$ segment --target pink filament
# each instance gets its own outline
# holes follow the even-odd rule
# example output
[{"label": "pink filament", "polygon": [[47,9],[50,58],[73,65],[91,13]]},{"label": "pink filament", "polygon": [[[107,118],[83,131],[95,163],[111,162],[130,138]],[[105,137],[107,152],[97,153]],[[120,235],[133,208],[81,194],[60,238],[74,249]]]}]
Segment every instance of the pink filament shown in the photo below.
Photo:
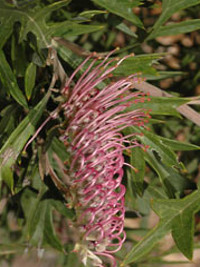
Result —
[{"label": "pink filament", "polygon": [[[135,140],[128,140],[136,135],[136,133],[124,136],[119,132],[123,129],[131,125],[144,126],[144,120],[147,116],[145,112],[141,110],[135,110],[126,112],[127,107],[136,103],[144,101],[144,94],[133,92],[129,90],[137,80],[134,74],[110,84],[100,90],[96,88],[100,82],[103,82],[108,76],[127,56],[122,59],[113,67],[111,63],[117,59],[106,60],[114,52],[111,52],[101,63],[91,70],[92,67],[97,60],[93,60],[72,89],[70,90],[70,85],[75,75],[85,64],[91,57],[87,58],[71,76],[62,92],[64,93],[69,92],[68,99],[63,106],[66,118],[69,123],[62,140],[70,139],[69,145],[71,153],[71,159],[70,172],[74,172],[74,178],[71,179],[72,189],[76,188],[75,198],[73,200],[77,218],[76,225],[85,231],[80,234],[80,239],[84,244],[93,245],[93,251],[95,255],[106,257],[111,260],[113,267],[116,266],[116,262],[112,254],[120,249],[125,239],[125,232],[123,231],[125,210],[124,205],[124,200],[125,188],[121,183],[123,175],[123,168],[124,163],[123,150],[142,145]],[[97,247],[102,246],[100,250]]]}]

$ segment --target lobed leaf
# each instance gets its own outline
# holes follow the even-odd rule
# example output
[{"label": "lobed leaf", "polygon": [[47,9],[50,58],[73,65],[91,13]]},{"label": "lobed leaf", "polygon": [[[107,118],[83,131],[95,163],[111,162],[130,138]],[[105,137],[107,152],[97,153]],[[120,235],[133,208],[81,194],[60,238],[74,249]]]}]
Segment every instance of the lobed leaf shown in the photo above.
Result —
[{"label": "lobed leaf", "polygon": [[177,200],[173,199],[169,200],[164,199],[160,200],[153,200],[152,205],[153,210],[158,214],[160,218],[160,222],[139,242],[134,246],[132,250],[128,253],[123,262],[120,266],[125,266],[133,262],[136,262],[143,258],[146,254],[150,252],[153,247],[170,231],[172,231],[172,235],[175,241],[178,248],[188,259],[192,259],[193,244],[194,224],[194,213],[200,210],[200,194],[199,189],[188,196],[182,199]]}]

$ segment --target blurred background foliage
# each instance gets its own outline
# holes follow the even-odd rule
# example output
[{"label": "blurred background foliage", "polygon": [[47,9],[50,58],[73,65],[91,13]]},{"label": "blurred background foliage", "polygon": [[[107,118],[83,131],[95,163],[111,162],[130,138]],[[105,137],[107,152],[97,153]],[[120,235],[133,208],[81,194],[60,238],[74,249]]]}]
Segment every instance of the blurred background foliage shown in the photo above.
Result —
[{"label": "blurred background foliage", "polygon": [[[165,266],[174,265],[181,266],[186,263],[190,266],[199,266],[200,238],[200,196],[198,187],[200,176],[199,153],[200,133],[199,97],[200,93],[200,0],[109,0],[62,0],[58,1],[48,0],[0,0],[0,7],[0,188],[0,266],[18,266],[24,264],[28,266],[82,266],[75,253],[71,252],[76,238],[76,230],[71,228],[70,222],[74,219],[74,212],[66,206],[67,190],[63,180],[62,164],[69,156],[59,138],[63,125],[62,115],[54,120],[49,120],[32,142],[24,149],[28,141],[42,124],[62,102],[60,92],[65,80],[90,52],[95,51],[101,54],[120,46],[116,54],[118,58],[134,52],[135,56],[124,61],[114,74],[115,79],[134,73],[140,73],[147,81],[140,84],[140,89],[150,93],[152,101],[132,106],[131,109],[143,107],[151,110],[152,119],[148,125],[149,129],[128,128],[125,132],[143,132],[137,139],[150,148],[144,151],[139,147],[125,153],[125,159],[140,171],[135,173],[127,167],[123,183],[127,186],[126,201],[126,213],[125,228],[127,232],[127,240],[122,249],[116,256],[121,266]],[[149,87],[149,83],[157,87]],[[192,255],[194,259],[191,264]]]}]

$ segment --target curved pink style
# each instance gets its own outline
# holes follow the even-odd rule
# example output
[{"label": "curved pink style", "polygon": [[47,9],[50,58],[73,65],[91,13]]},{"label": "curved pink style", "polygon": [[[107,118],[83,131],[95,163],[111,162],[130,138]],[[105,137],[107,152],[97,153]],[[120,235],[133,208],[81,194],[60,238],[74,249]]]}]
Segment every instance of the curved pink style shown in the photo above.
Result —
[{"label": "curved pink style", "polygon": [[[62,139],[71,155],[69,170],[69,174],[71,178],[70,190],[71,194],[70,204],[74,207],[76,214],[76,220],[75,225],[78,230],[79,239],[75,249],[79,251],[84,263],[89,259],[94,266],[104,266],[102,260],[106,257],[111,262],[111,266],[117,266],[113,253],[117,252],[121,247],[126,237],[124,230],[123,231],[125,210],[124,203],[125,186],[121,184],[123,173],[123,168],[124,162],[123,151],[133,147],[140,146],[135,139],[135,133],[125,136],[119,133],[128,126],[143,126],[146,118],[148,117],[147,112],[142,110],[136,110],[126,111],[126,109],[135,103],[144,102],[144,94],[130,91],[138,81],[137,75],[131,75],[114,82],[104,85],[105,79],[109,78],[111,73],[116,69],[127,56],[120,60],[113,58],[108,60],[109,56],[114,52],[112,51],[103,60],[100,64],[96,65],[98,58],[87,57],[83,62],[74,72],[66,84],[62,92],[67,99],[63,106],[64,112],[68,125],[62,137]],[[74,85],[73,78],[82,68],[86,69]]]}]

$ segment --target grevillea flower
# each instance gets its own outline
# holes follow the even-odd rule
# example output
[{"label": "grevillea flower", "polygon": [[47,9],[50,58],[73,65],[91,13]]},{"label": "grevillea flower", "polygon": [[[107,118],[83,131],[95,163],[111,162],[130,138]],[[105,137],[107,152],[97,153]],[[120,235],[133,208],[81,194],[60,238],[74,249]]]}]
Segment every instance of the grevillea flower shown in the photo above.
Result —
[{"label": "grevillea flower", "polygon": [[[66,99],[63,107],[66,120],[68,126],[61,138],[65,144],[70,154],[70,162],[66,163],[69,173],[70,179],[70,194],[69,205],[75,209],[76,216],[76,220],[74,224],[77,230],[78,240],[74,250],[78,252],[82,259],[83,263],[87,264],[89,259],[93,266],[103,266],[103,260],[106,256],[110,261],[112,266],[116,266],[116,260],[112,254],[119,251],[125,239],[124,222],[125,211],[124,202],[125,186],[121,183],[123,175],[123,164],[131,165],[124,162],[123,151],[138,146],[142,146],[135,140],[135,133],[125,136],[120,132],[128,126],[143,126],[147,115],[146,111],[140,110],[125,111],[129,106],[139,102],[144,102],[145,97],[142,93],[130,91],[138,80],[137,75],[132,75],[106,85],[103,83],[120,64],[127,56],[122,59],[113,58],[109,60],[109,56],[114,52],[110,52],[103,60],[100,64],[96,65],[98,58],[87,57],[83,62],[74,72],[67,82],[62,92]],[[76,74],[87,65],[87,68],[75,84],[73,80]]]}]

